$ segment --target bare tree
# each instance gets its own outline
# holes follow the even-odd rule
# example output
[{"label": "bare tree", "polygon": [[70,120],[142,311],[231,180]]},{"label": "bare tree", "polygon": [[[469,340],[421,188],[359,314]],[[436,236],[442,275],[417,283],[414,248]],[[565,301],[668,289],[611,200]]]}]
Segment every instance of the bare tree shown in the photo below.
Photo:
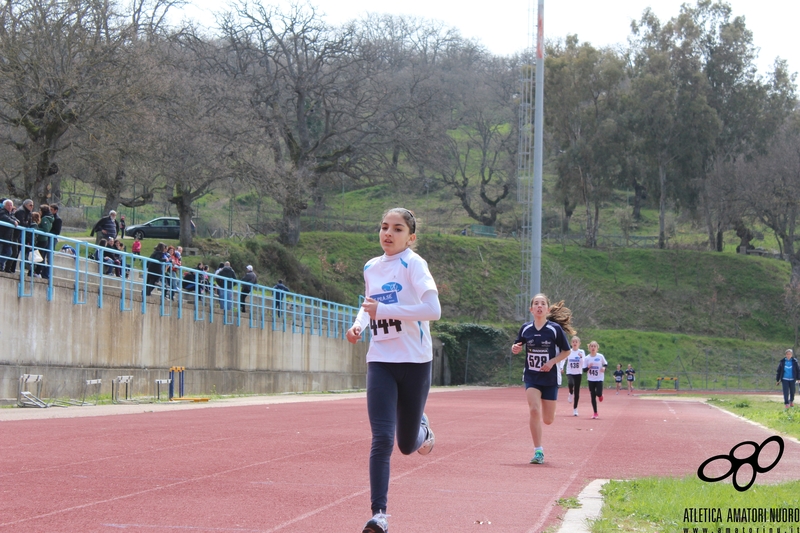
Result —
[{"label": "bare tree", "polygon": [[227,52],[216,43],[191,36],[191,47],[185,38],[170,41],[164,49],[160,62],[164,69],[163,76],[170,82],[158,104],[158,127],[156,131],[157,174],[164,180],[167,192],[166,200],[175,206],[181,221],[181,244],[186,245],[192,244],[191,220],[194,202],[218,187],[242,179],[237,163],[248,146],[248,137],[256,127],[241,106],[246,93],[229,79],[225,72],[218,68]]},{"label": "bare tree", "polygon": [[462,207],[470,217],[482,225],[493,226],[504,207],[515,182],[518,136],[513,103],[519,75],[517,67],[513,61],[481,55],[463,54],[469,57],[469,62],[463,60],[457,65],[459,76],[448,89],[460,96],[458,104],[436,117],[444,122],[446,128],[432,157],[428,157],[430,166],[436,169],[438,179],[446,185],[460,201]]},{"label": "bare tree", "polygon": [[243,168],[249,168],[260,186],[283,207],[283,215],[279,238],[284,244],[293,245],[299,240],[301,216],[318,190],[323,176],[339,173],[353,173],[366,159],[367,146],[376,139],[381,123],[380,104],[384,95],[369,76],[369,69],[359,68],[353,27],[335,30],[326,26],[312,8],[294,6],[287,12],[262,5],[252,5],[242,2],[237,8],[238,19],[230,14],[221,24],[229,55],[228,74],[248,85],[249,113],[254,117],[264,145],[270,152],[271,165],[259,169],[257,159],[249,159]]},{"label": "bare tree", "polygon": [[782,251],[792,264],[792,284],[797,285],[800,281],[800,252],[795,246],[798,212],[800,205],[800,122],[796,113],[792,120],[786,123],[775,136],[769,146],[768,153],[757,157],[751,162],[739,162],[737,172],[740,192],[751,205],[757,218],[775,233],[782,247]]},{"label": "bare tree", "polygon": [[38,203],[58,201],[61,195],[58,159],[62,137],[72,128],[78,127],[93,118],[123,106],[137,73],[128,66],[126,45],[130,40],[130,30],[111,2],[60,2],[53,0],[12,0],[0,6],[0,122],[3,126],[2,140],[18,152],[20,160],[16,171],[7,174],[5,184],[10,194],[35,198]]}]

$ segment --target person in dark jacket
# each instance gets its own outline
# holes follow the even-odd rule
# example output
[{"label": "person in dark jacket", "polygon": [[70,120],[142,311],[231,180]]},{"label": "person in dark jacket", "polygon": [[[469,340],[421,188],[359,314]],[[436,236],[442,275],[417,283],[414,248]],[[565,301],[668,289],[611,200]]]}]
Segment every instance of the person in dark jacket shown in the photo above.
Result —
[{"label": "person in dark jacket", "polygon": [[277,284],[273,288],[278,290],[273,291],[274,297],[274,303],[277,317],[280,317],[283,306],[284,293],[289,291],[289,288],[283,283],[283,279],[279,279]]},{"label": "person in dark jacket", "polygon": [[117,214],[114,210],[110,210],[109,215],[98,220],[90,232],[90,236],[96,236],[96,244],[99,244],[101,239],[114,240],[119,232],[119,224],[116,219]]},{"label": "person in dark jacket", "polygon": [[240,308],[242,313],[244,313],[246,309],[245,302],[253,287],[257,282],[257,276],[253,270],[253,266],[249,265],[246,268],[247,271],[242,280],[240,295]]},{"label": "person in dark jacket", "polygon": [[[50,204],[50,211],[53,217],[53,223],[50,231],[53,235],[58,236],[61,234],[63,221],[58,214],[59,208],[57,204]],[[54,248],[57,241],[56,238],[54,242]]]},{"label": "person in dark jacket", "polygon": [[233,283],[237,278],[236,274],[230,265],[230,262],[225,262],[223,266],[218,272],[216,282],[220,289],[220,305],[223,310],[232,310],[233,294]]},{"label": "person in dark jacket", "polygon": [[785,408],[793,407],[793,403],[796,387],[796,381],[800,379],[800,366],[794,357],[792,348],[785,351],[785,357],[780,362],[777,367],[776,380],[778,384],[782,384],[784,398]]},{"label": "person in dark jacket", "polygon": [[30,198],[23,201],[21,207],[15,211],[14,216],[18,221],[18,226],[14,233],[14,241],[12,253],[13,260],[7,260],[4,269],[7,273],[15,273],[17,263],[16,259],[21,253],[24,258],[30,252],[33,244],[32,233],[23,238],[23,228],[30,228],[32,221],[33,202]]},{"label": "person in dark jacket", "polygon": [[4,199],[0,213],[0,221],[14,227],[0,225],[0,270],[5,271],[5,267],[6,263],[12,261],[14,256],[13,253],[15,248],[14,243],[14,237],[15,229],[18,225],[18,221],[13,214],[14,206],[12,199]]},{"label": "person in dark jacket", "polygon": [[[43,278],[48,279],[50,275],[50,271],[53,260],[52,256],[53,244],[53,238],[47,235],[36,234],[35,245],[40,252],[44,260],[41,264],[37,265],[36,270]],[[40,214],[41,220],[38,227],[39,231],[51,234],[54,218],[50,209],[50,205],[45,204],[40,205]]]},{"label": "person in dark jacket", "polygon": [[167,262],[165,252],[167,246],[163,243],[158,243],[150,257],[150,261],[147,261],[147,270],[145,296],[149,296],[152,292],[157,284],[162,284],[162,293],[164,290],[164,267]]}]

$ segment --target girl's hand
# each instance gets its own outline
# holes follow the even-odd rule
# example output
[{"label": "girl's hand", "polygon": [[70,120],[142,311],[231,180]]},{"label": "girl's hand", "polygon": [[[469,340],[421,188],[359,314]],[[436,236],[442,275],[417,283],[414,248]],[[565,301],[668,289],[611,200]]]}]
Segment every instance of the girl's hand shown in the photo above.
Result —
[{"label": "girl's hand", "polygon": [[519,343],[513,344],[511,350],[513,354],[517,354],[521,351],[522,347],[522,343],[521,342]]},{"label": "girl's hand", "polygon": [[540,369],[541,372],[548,372],[552,369],[553,365],[553,364],[552,360],[549,360],[549,361],[543,364]]},{"label": "girl's hand", "polygon": [[364,310],[369,315],[372,320],[376,320],[376,315],[378,303],[377,301],[371,298],[367,297],[364,301],[361,306]]},{"label": "girl's hand", "polygon": [[351,343],[356,344],[361,337],[362,331],[361,326],[355,326],[355,325],[346,331],[346,336],[347,340]]}]

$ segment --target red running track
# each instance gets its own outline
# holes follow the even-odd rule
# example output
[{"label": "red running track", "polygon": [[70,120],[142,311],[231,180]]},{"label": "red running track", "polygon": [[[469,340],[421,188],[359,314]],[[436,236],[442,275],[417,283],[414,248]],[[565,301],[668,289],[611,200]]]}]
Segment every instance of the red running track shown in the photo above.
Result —
[{"label": "red running track", "polygon": [[[234,532],[238,533],[306,531],[339,533],[358,532],[369,517],[368,457],[370,437],[364,397],[351,397],[333,401],[270,404],[112,415],[0,422],[0,532]],[[668,397],[648,399],[610,393],[600,405],[600,420],[591,420],[587,393],[576,418],[562,391],[555,423],[545,428],[545,465],[528,465],[533,450],[527,423],[527,408],[522,388],[433,391],[427,409],[438,442],[430,456],[393,454],[389,503],[391,533],[488,531],[479,522],[495,531],[533,533],[557,524],[564,510],[554,504],[559,498],[576,496],[589,481],[598,478],[631,478],[652,475],[680,476],[693,473],[711,455],[726,454],[735,444],[747,440],[761,442],[773,433],[707,405]],[[789,439],[779,467],[758,476],[757,484],[800,478],[800,445]],[[89,413],[94,407],[68,409]]]}]

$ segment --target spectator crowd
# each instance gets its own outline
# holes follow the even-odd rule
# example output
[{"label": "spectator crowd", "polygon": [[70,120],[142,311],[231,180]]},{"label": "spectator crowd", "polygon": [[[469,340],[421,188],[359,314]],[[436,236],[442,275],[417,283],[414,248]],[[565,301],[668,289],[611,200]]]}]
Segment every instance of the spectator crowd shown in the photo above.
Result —
[{"label": "spectator crowd", "polygon": [[[247,299],[258,283],[258,278],[253,266],[247,265],[245,273],[240,280],[229,262],[220,263],[214,272],[213,281],[209,273],[209,266],[201,263],[194,269],[182,268],[183,248],[158,243],[146,262],[144,294],[149,297],[156,287],[160,287],[165,297],[171,300],[179,298],[181,291],[196,293],[205,296],[213,294],[224,311],[233,310],[235,289],[239,286],[239,304],[241,313],[247,312]],[[1,198],[0,221],[9,225],[0,225],[0,271],[13,274],[23,257],[29,275],[39,278],[49,278],[52,271],[53,255],[62,227],[62,220],[58,214],[59,209],[57,204],[43,204],[35,212],[33,200],[26,199],[17,207],[12,199]],[[94,224],[90,232],[96,244],[88,258],[101,264],[100,268],[103,275],[128,278],[133,264],[132,260],[125,261],[126,247],[123,241],[125,222],[124,215],[117,221],[117,213],[113,210]],[[280,279],[274,287],[274,305],[279,317],[285,296],[289,289]],[[132,247],[132,256],[140,256],[142,245],[140,238],[135,238]],[[72,254],[76,253],[73,247],[65,245],[62,252]],[[40,233],[24,232],[23,228],[35,229]]]}]

